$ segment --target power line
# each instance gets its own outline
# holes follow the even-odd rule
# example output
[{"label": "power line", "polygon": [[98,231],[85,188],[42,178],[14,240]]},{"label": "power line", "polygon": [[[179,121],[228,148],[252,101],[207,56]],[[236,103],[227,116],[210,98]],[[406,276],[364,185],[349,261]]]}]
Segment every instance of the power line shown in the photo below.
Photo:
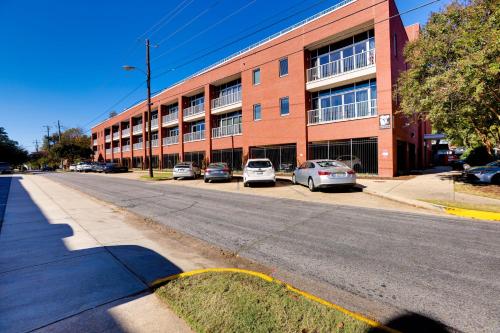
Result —
[{"label": "power line", "polygon": [[226,20],[239,13],[256,2],[258,0],[252,0],[243,6],[232,12],[215,23],[187,39],[182,41],[181,43],[176,44],[176,46],[171,48],[157,56],[152,60],[155,60],[164,56],[175,50],[180,48],[208,31],[209,31],[220,24],[226,21]]},{"label": "power line", "polygon": [[164,38],[157,42],[157,45],[161,45],[164,42],[168,40],[184,29],[189,26],[194,22],[207,13],[212,9],[222,2],[222,0],[215,0],[209,7],[205,9],[183,25],[173,32]]}]

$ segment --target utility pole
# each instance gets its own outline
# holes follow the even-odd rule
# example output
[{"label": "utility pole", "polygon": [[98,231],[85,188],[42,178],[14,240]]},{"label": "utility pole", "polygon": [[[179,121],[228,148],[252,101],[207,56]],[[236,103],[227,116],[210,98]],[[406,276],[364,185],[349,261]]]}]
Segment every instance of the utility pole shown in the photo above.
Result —
[{"label": "utility pole", "polygon": [[39,152],[39,146],[38,141],[36,138],[35,141],[33,143],[35,144],[35,148],[37,153]]},{"label": "utility pole", "polygon": [[50,127],[52,126],[46,125],[44,126],[42,126],[46,128],[47,132],[47,141],[48,149],[50,152]]},{"label": "utility pole", "polygon": [[149,161],[148,165],[149,171],[149,177],[153,179],[152,156],[152,144],[151,121],[151,84],[150,61],[150,43],[149,39],[146,39],[146,51],[147,83],[147,104],[148,110],[147,114],[148,128],[148,135],[147,133],[148,140],[148,144],[149,154],[148,152]]},{"label": "utility pole", "polygon": [[58,135],[59,143],[61,143],[61,127],[59,119],[57,123],[58,129]]}]

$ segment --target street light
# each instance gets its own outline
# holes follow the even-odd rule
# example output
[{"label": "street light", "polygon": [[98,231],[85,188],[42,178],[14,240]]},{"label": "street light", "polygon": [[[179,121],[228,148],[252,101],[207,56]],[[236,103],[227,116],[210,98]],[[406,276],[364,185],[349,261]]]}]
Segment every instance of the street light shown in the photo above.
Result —
[{"label": "street light", "polygon": [[148,142],[148,147],[149,151],[148,155],[149,161],[148,165],[149,173],[149,177],[153,179],[152,156],[152,148],[151,117],[151,89],[150,84],[151,80],[150,65],[150,43],[149,39],[146,39],[146,72],[141,69],[133,66],[127,65],[122,66],[123,70],[130,71],[138,69],[139,70],[146,74],[147,80],[147,105],[148,109],[147,114],[148,130],[147,128],[148,134],[147,133]]}]

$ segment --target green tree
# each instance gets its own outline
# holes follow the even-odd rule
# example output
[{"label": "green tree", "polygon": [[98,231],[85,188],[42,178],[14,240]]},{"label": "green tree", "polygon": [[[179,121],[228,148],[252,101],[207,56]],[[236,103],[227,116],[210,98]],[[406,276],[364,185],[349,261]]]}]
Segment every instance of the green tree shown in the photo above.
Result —
[{"label": "green tree", "polygon": [[3,127],[0,127],[0,161],[9,163],[14,166],[20,165],[28,161],[28,152],[23,148],[19,146],[18,142],[11,140]]},{"label": "green tree", "polygon": [[500,145],[500,0],[470,0],[468,1],[454,1],[441,12],[432,14],[418,39],[407,44],[404,53],[410,69],[401,74],[396,91],[399,95],[401,112],[409,116],[416,115],[423,119],[429,119],[437,131],[446,133],[449,139],[470,146],[483,144],[491,155],[493,147]]}]

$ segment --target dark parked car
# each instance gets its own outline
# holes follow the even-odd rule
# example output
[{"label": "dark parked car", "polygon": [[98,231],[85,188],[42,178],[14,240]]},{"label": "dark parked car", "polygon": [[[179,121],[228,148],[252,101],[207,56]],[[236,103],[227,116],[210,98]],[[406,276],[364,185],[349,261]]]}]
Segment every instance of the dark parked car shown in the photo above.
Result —
[{"label": "dark parked car", "polygon": [[103,168],[103,172],[106,173],[117,173],[128,172],[128,168],[126,166],[122,166],[116,163],[106,163],[104,167]]},{"label": "dark parked car", "polygon": [[206,169],[204,175],[204,179],[205,183],[210,182],[208,181],[218,180],[231,181],[232,175],[232,171],[228,164],[226,163],[210,163]]},{"label": "dark parked car", "polygon": [[5,162],[0,162],[0,174],[11,174],[12,172],[11,165]]},{"label": "dark parked car", "polygon": [[104,170],[106,165],[105,163],[93,163],[92,166],[92,171],[95,172],[101,173],[105,171]]}]

